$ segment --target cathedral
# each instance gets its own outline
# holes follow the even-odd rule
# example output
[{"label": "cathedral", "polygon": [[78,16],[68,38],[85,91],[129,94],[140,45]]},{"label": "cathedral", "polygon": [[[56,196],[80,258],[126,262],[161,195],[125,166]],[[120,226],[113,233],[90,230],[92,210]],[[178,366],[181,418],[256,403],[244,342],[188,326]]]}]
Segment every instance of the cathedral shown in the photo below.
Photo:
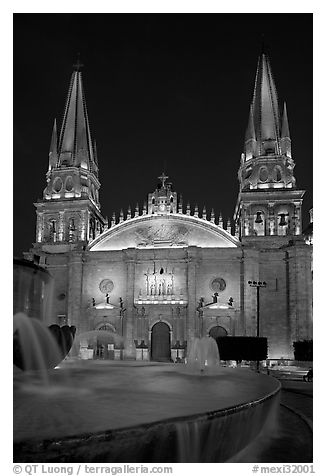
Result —
[{"label": "cathedral", "polygon": [[76,325],[80,356],[84,358],[101,355],[105,358],[165,361],[184,359],[191,338],[203,336],[263,336],[268,338],[268,358],[293,358],[293,341],[312,339],[312,249],[303,235],[301,210],[304,193],[296,184],[286,106],[279,103],[268,55],[262,52],[258,60],[254,89],[238,174],[239,190],[232,222],[224,223],[222,217],[184,205],[164,170],[154,191],[150,192],[144,205],[108,219],[102,215],[99,194],[100,186],[98,157],[90,129],[80,65],[74,65],[60,131],[54,123],[43,197],[36,202],[36,239],[30,251],[24,254],[27,259],[35,259],[50,272],[54,279],[53,312],[49,323]]}]

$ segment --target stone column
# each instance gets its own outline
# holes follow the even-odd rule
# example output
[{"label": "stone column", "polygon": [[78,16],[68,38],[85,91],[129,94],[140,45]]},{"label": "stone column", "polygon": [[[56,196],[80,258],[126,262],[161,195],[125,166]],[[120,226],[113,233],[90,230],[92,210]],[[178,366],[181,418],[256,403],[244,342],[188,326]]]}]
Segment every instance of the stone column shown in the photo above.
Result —
[{"label": "stone column", "polygon": [[246,335],[246,331],[245,310],[245,277],[244,254],[242,250],[242,255],[239,259],[240,263],[239,264],[240,271],[239,276],[240,276],[239,283],[239,294],[240,298],[239,307],[239,311],[236,315],[238,319],[236,326],[237,326],[237,332],[241,335]]},{"label": "stone column", "polygon": [[248,283],[249,280],[259,280],[259,251],[251,250],[245,250],[244,253],[243,284],[243,292],[244,314],[244,327],[245,335],[252,336],[256,336],[257,316],[257,303],[256,298],[257,296],[255,288],[251,288]]},{"label": "stone column", "polygon": [[124,320],[124,340],[125,344],[124,353],[124,359],[129,360],[134,360],[136,357],[136,351],[134,343],[136,328],[135,330],[136,324],[134,314],[134,293],[135,271],[136,249],[128,249],[123,253],[125,254],[126,272],[126,295],[125,306],[126,310]]},{"label": "stone column", "polygon": [[37,212],[37,216],[36,235],[36,240],[39,244],[40,243],[43,241],[44,233],[44,216],[43,212]]},{"label": "stone column", "polygon": [[196,310],[197,306],[196,287],[196,270],[198,262],[198,251],[196,247],[189,247],[187,253],[187,273],[188,307],[187,317],[186,332],[186,337],[188,342],[188,346],[191,339],[195,337],[199,337],[199,329],[197,319],[198,321],[198,314]]},{"label": "stone column", "polygon": [[290,345],[291,347],[294,341],[312,338],[312,290],[311,267],[311,248],[307,245],[298,243],[297,246],[289,247],[287,252],[288,266],[288,301],[289,322],[290,330],[289,335]]},{"label": "stone column", "polygon": [[83,314],[82,305],[82,293],[83,271],[83,253],[78,251],[72,251],[70,254],[68,264],[68,310],[67,308],[68,316],[68,321],[69,325],[75,325],[78,333],[89,330],[86,322],[84,322],[82,318]]},{"label": "stone column", "polygon": [[86,210],[81,210],[81,215],[79,231],[79,236],[78,238],[82,241],[88,240],[88,211]]},{"label": "stone column", "polygon": [[268,234],[272,236],[273,235],[275,235],[275,221],[274,206],[274,202],[269,202],[268,205],[268,228],[269,232]]},{"label": "stone column", "polygon": [[249,236],[250,232],[249,231],[249,226],[248,211],[246,206],[244,204],[243,207],[243,228],[242,237],[247,236]]},{"label": "stone column", "polygon": [[58,233],[58,237],[59,241],[63,241],[64,239],[64,211],[59,211],[59,218]]},{"label": "stone column", "polygon": [[294,234],[296,235],[300,235],[301,233],[302,224],[301,211],[301,207],[300,203],[295,203],[294,213],[295,217],[295,229]]}]

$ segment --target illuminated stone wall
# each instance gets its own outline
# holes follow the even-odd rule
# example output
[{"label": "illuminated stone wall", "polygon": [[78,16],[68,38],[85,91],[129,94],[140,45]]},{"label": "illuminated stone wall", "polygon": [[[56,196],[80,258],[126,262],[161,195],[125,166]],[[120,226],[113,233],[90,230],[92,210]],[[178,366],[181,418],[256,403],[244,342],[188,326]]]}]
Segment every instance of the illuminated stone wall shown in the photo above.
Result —
[{"label": "illuminated stone wall", "polygon": [[[171,347],[183,345],[193,337],[205,335],[215,326],[223,327],[229,335],[257,335],[257,311],[256,290],[248,285],[249,280],[259,279],[267,282],[267,287],[260,290],[260,335],[268,338],[269,358],[293,358],[292,344],[294,340],[311,337],[312,298],[310,262],[311,247],[299,244],[282,249],[202,248],[196,247],[149,249],[138,249],[98,252],[82,251],[59,255],[47,255],[47,267],[55,279],[55,295],[54,302],[58,323],[62,322],[63,316],[68,317],[69,323],[75,325],[80,333],[108,325],[119,335],[123,334],[125,341],[124,358],[136,359],[135,341],[151,348],[151,333],[154,325],[159,322],[165,322],[170,329]],[[158,282],[155,293],[151,294],[148,285],[148,277]],[[173,280],[173,289],[167,287]]]}]

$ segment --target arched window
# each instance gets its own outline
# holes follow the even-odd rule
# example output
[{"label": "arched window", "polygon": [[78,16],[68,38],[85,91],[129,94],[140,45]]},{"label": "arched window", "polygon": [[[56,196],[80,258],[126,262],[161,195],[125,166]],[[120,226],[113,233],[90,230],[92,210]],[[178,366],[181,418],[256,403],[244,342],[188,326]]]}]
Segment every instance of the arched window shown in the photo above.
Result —
[{"label": "arched window", "polygon": [[54,181],[53,186],[53,190],[58,193],[59,192],[61,191],[63,185],[62,181],[60,177],[56,177],[56,179]]},{"label": "arched window", "polygon": [[268,171],[266,167],[261,167],[259,171],[259,180],[262,182],[266,182],[268,178]]},{"label": "arched window", "polygon": [[55,219],[50,219],[48,223],[48,234],[50,241],[56,241],[57,229],[57,224]]},{"label": "arched window", "polygon": [[73,190],[73,180],[71,176],[69,176],[66,178],[65,185],[65,190],[69,192]]},{"label": "arched window", "polygon": [[282,211],[278,213],[277,224],[277,234],[280,236],[285,236],[289,234],[289,213],[285,212],[286,211]]},{"label": "arched window", "polygon": [[280,182],[282,179],[282,172],[280,167],[275,167],[274,170],[274,179],[276,182]]},{"label": "arched window", "polygon": [[257,211],[254,216],[254,221],[253,225],[254,235],[259,236],[263,236],[266,234],[265,231],[265,215],[263,211]]},{"label": "arched window", "polygon": [[209,335],[215,339],[219,338],[220,337],[224,337],[228,335],[228,334],[225,328],[221,326],[215,326],[211,328],[209,332]]}]

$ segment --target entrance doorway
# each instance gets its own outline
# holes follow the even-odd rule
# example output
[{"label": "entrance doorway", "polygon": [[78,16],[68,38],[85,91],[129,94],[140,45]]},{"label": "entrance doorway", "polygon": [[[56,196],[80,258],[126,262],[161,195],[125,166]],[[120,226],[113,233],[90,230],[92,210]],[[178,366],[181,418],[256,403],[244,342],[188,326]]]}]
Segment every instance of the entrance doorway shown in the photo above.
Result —
[{"label": "entrance doorway", "polygon": [[211,328],[209,332],[209,335],[215,339],[218,339],[216,338],[227,336],[228,334],[225,328],[221,326],[215,326]]},{"label": "entrance doorway", "polygon": [[158,361],[171,361],[170,338],[170,330],[168,324],[161,322],[159,322],[154,325],[152,329],[151,346],[151,360]]}]

